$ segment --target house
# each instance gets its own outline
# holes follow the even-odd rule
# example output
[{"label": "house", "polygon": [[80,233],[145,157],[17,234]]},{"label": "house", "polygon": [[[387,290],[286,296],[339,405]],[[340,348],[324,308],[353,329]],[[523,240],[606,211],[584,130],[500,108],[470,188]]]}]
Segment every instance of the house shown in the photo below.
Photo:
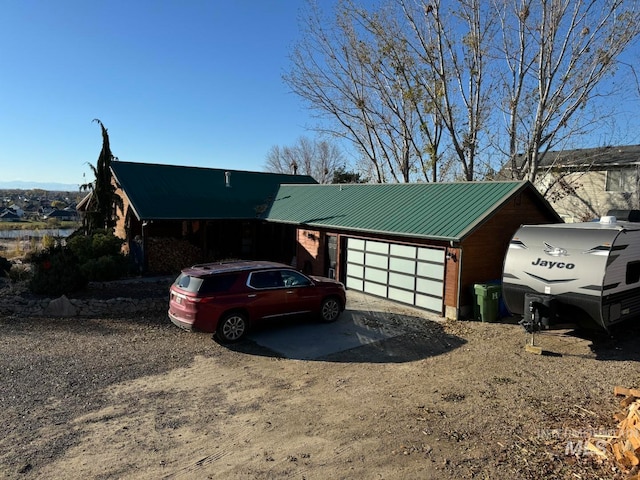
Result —
[{"label": "house", "polygon": [[264,218],[281,184],[295,183],[300,184],[316,183],[311,176],[266,173],[117,161],[112,161],[111,168],[117,193],[123,200],[123,212],[118,212],[119,218],[114,232],[126,241],[125,249],[148,271],[174,273],[187,265],[206,261],[236,258],[266,258],[289,263],[295,253],[295,227],[283,224],[267,223]]},{"label": "house", "polygon": [[562,220],[530,182],[492,182],[318,185],[311,177],[303,176],[114,161],[111,165],[114,181],[124,206],[116,227],[116,235],[126,240],[125,250],[149,273],[175,273],[188,264],[234,258],[265,259],[288,263],[307,273],[334,277],[344,282],[347,288],[387,298],[452,318],[466,317],[473,311],[473,284],[500,279],[504,255],[511,238],[521,224],[555,223]]},{"label": "house", "polygon": [[0,221],[3,222],[16,222],[20,221],[20,218],[16,213],[9,209],[7,209],[0,213]]},{"label": "house", "polygon": [[311,185],[282,185],[266,217],[269,222],[295,226],[297,239],[296,266],[312,274],[332,276],[344,282],[348,289],[357,290],[428,310],[449,318],[468,317],[473,312],[473,284],[500,279],[504,256],[511,238],[521,224],[557,223],[562,220],[530,182],[462,182],[456,183]]},{"label": "house", "polygon": [[18,218],[22,218],[24,216],[25,212],[23,209],[14,204],[10,206],[7,208],[18,216]]},{"label": "house", "polygon": [[78,218],[78,214],[75,210],[66,208],[62,210],[58,209],[53,210],[43,218],[48,219],[56,219],[60,221],[76,221]]},{"label": "house", "polygon": [[609,210],[627,210],[640,208],[640,200],[638,189],[640,178],[640,145],[605,147],[548,152],[543,158],[535,185],[552,204],[555,209],[566,222],[587,221],[606,215]]}]

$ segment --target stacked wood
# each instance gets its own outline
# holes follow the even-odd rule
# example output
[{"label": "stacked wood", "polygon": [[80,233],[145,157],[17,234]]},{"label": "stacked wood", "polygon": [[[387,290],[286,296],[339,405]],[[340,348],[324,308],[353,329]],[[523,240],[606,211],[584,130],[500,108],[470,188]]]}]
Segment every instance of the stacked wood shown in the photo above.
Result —
[{"label": "stacked wood", "polygon": [[201,249],[193,245],[186,240],[167,237],[152,237],[147,240],[147,268],[149,273],[164,274],[168,273],[177,274],[184,268],[203,261],[203,255]]},{"label": "stacked wood", "polygon": [[[623,410],[613,416],[619,422],[617,429],[616,436],[610,439],[607,446],[608,450],[614,458],[616,463],[626,471],[633,471],[637,472],[640,464],[640,389],[627,388],[619,386],[614,387],[614,395],[625,397],[619,402]],[[640,473],[635,473],[627,480],[640,480]]]}]

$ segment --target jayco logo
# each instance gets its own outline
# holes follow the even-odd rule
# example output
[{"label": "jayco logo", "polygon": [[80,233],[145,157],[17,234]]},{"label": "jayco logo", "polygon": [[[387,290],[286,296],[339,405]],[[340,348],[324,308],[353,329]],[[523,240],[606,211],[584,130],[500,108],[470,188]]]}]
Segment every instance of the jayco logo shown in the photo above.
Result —
[{"label": "jayco logo", "polygon": [[534,262],[532,262],[533,267],[534,266],[546,267],[550,269],[554,268],[563,269],[573,269],[576,265],[572,263],[559,262],[542,260],[540,257]]}]

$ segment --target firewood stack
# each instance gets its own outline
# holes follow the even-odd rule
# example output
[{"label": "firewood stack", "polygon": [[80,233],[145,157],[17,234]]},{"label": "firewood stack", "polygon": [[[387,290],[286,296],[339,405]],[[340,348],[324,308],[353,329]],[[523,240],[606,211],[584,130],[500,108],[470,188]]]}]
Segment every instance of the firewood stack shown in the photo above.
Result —
[{"label": "firewood stack", "polygon": [[184,240],[169,238],[149,238],[147,244],[147,267],[149,272],[158,273],[179,273],[181,269],[202,261],[203,255],[201,249]]},{"label": "firewood stack", "polygon": [[617,464],[626,471],[636,472],[626,480],[640,480],[640,473],[638,473],[638,467],[640,464],[640,389],[633,389],[617,386],[614,389],[614,395],[625,397],[619,402],[624,411],[615,414],[614,417],[618,422],[618,428],[615,436],[608,441],[607,449],[613,456]]}]

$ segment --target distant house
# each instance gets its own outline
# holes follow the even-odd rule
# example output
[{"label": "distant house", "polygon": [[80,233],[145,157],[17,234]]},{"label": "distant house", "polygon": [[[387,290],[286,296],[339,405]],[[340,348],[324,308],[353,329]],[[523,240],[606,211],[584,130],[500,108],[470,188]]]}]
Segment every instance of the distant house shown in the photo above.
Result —
[{"label": "distant house", "polygon": [[20,221],[20,218],[16,213],[9,209],[7,209],[0,213],[0,221],[3,222],[15,222]]},{"label": "distant house", "polygon": [[564,220],[568,222],[592,220],[607,214],[611,209],[626,210],[640,208],[639,186],[640,178],[640,145],[606,147],[560,151],[547,153],[540,165],[540,171],[535,185],[545,196]]},{"label": "distant house", "polygon": [[25,212],[24,211],[23,209],[14,204],[7,208],[10,210],[14,213],[20,218],[22,218],[23,217]]},{"label": "distant house", "polygon": [[46,219],[57,219],[60,221],[74,221],[78,220],[78,214],[76,210],[70,209],[65,209],[61,210],[57,209],[53,210],[44,217]]}]

